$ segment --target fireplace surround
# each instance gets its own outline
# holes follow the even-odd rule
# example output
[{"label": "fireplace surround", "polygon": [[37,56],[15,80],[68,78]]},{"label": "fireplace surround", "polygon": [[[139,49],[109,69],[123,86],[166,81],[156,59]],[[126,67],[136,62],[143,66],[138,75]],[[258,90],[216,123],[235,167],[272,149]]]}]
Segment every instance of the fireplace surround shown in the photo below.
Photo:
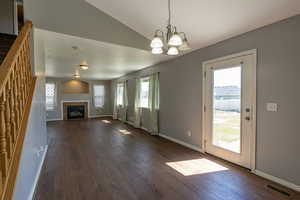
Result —
[{"label": "fireplace surround", "polygon": [[62,102],[63,114],[63,120],[75,120],[84,119],[88,119],[88,102],[82,101],[75,101],[77,102],[71,101],[73,102]]}]

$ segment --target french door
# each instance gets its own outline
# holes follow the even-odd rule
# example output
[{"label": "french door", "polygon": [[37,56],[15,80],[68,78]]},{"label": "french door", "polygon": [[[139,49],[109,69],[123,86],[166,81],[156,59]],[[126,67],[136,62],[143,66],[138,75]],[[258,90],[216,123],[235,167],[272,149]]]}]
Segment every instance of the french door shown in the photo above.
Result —
[{"label": "french door", "polygon": [[204,125],[204,147],[206,152],[221,158],[250,169],[254,169],[255,149],[255,131],[256,109],[256,54],[254,50],[243,54],[239,54],[224,58],[206,62],[203,66],[204,74],[204,86],[203,91],[204,99]]}]

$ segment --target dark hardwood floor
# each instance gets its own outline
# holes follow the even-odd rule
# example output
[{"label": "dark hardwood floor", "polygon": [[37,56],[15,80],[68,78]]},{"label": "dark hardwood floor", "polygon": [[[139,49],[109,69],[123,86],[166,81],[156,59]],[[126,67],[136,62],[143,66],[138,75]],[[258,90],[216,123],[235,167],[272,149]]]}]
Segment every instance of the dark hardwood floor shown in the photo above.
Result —
[{"label": "dark hardwood floor", "polygon": [[[250,173],[245,169],[217,159],[211,156],[201,154],[159,137],[150,136],[146,132],[112,120],[104,121],[100,119],[77,121],[60,121],[48,123],[49,146],[48,151],[35,196],[35,200],[157,200],[272,200],[289,199],[266,188],[266,184],[271,183]],[[300,199],[297,193],[291,199]]]}]

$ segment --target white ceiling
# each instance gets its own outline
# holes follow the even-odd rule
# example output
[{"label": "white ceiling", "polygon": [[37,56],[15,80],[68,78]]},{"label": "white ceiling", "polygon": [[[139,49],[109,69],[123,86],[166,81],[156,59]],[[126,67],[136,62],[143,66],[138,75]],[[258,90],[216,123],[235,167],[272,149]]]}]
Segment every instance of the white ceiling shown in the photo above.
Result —
[{"label": "white ceiling", "polygon": [[[86,60],[89,65],[89,70],[79,70],[81,78],[103,80],[108,80],[120,77],[126,74],[155,64],[171,58],[163,55],[153,55],[148,51],[101,42],[52,32],[39,29],[35,29],[34,36],[35,34],[35,41],[42,44],[35,45],[35,51],[40,52],[44,51],[45,55],[45,61],[46,70],[45,75],[48,77],[73,77],[75,71],[79,69],[78,65],[82,60]],[[71,46],[77,46],[79,50],[73,50]]]},{"label": "white ceiling", "polygon": [[[172,15],[174,25],[181,31],[186,32],[193,49],[201,48],[235,36],[258,28],[295,15],[300,13],[300,0],[186,0],[171,0],[173,10]],[[165,27],[167,22],[167,0],[84,0],[120,21],[141,34],[150,39],[153,37],[154,31],[156,29]]]}]

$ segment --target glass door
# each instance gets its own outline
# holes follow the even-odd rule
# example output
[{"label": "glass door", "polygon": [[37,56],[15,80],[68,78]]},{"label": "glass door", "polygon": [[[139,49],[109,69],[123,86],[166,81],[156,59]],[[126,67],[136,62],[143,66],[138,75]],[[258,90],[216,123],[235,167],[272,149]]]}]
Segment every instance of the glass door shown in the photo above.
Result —
[{"label": "glass door", "polygon": [[251,168],[251,154],[253,146],[252,142],[255,131],[253,128],[255,116],[255,67],[253,60],[253,56],[249,55],[220,61],[209,63],[204,66],[205,73],[204,88],[204,102],[205,110],[204,117],[205,151],[229,161],[248,168]]}]

